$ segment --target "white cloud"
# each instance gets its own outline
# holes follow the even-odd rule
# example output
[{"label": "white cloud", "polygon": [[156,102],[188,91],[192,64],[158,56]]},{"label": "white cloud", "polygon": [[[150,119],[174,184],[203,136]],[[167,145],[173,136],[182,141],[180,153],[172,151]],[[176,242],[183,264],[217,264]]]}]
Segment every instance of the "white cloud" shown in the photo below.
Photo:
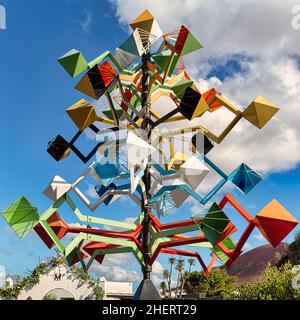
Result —
[{"label": "white cloud", "polygon": [[[79,25],[80,29],[80,31],[82,34],[83,35],[89,34],[93,23],[93,18],[94,16],[92,12],[87,8],[85,8],[82,12],[83,17],[79,20],[75,20],[74,22]],[[66,3],[69,5],[73,4],[72,1],[68,0],[66,0]],[[77,0],[74,2],[78,2]]]},{"label": "white cloud", "polygon": [[95,189],[95,186],[87,182],[87,188],[85,192],[88,196],[94,199],[99,199],[99,195],[97,193]]},{"label": "white cloud", "polygon": [[[103,277],[109,281],[121,281],[138,282],[142,280],[142,275],[139,271],[139,266],[133,257],[131,253],[126,253],[122,254],[117,254],[109,255],[105,256],[103,263],[101,264],[94,262],[90,270],[93,272],[99,277]],[[151,279],[156,287],[158,288],[160,284],[163,279],[163,266],[157,259],[152,266],[152,270]],[[127,266],[127,268],[124,267]]]},{"label": "white cloud", "polygon": [[141,279],[141,274],[133,270],[127,270],[119,266],[110,266],[100,265],[98,264],[92,268],[92,272],[93,271],[100,277],[104,277],[107,281],[128,282],[135,282]]},{"label": "white cloud", "polygon": [[129,265],[133,263],[133,256],[129,253],[123,253],[121,254],[106,255],[102,264],[96,262],[92,264],[91,271],[93,272],[99,277],[103,277],[109,281],[125,281],[134,282],[139,281],[141,277],[140,273],[134,270],[128,270],[123,267]]},{"label": "white cloud", "polygon": [[[164,1],[156,0],[146,0],[137,2],[133,0],[110,0],[116,7],[116,14],[121,24],[127,24],[147,7],[154,14],[164,31],[168,31],[184,23],[203,44],[204,48],[184,58],[188,70],[197,82],[202,91],[213,86],[219,89],[228,100],[243,110],[257,95],[262,95],[280,107],[280,111],[265,128],[259,130],[244,120],[240,122],[224,141],[221,145],[217,145],[210,154],[211,159],[217,163],[228,174],[242,162],[246,162],[249,166],[263,174],[288,170],[295,167],[300,162],[300,144],[298,139],[300,132],[300,118],[298,98],[300,93],[300,73],[295,57],[300,51],[299,31],[294,30],[291,26],[291,9],[298,1],[293,0],[283,1],[276,0],[250,1],[244,0],[240,1],[224,0],[213,6],[209,0],[168,0]],[[206,78],[208,74],[216,65],[224,63],[231,57],[238,54],[251,57],[241,61],[243,72],[234,74],[222,80],[215,77]],[[213,129],[218,128],[230,117],[222,110],[209,115],[209,119],[201,119],[202,123],[213,119],[214,123]]]}]

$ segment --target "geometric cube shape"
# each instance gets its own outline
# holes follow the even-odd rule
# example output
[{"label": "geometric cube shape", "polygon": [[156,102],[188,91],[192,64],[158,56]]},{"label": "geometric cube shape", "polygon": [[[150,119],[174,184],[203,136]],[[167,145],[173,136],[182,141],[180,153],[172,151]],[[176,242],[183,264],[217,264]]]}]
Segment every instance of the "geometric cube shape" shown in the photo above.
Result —
[{"label": "geometric cube shape", "polygon": [[114,83],[118,74],[111,66],[108,61],[107,61],[99,65],[96,65],[87,72],[77,84],[74,88],[94,99],[98,100],[105,92],[112,83]]},{"label": "geometric cube shape", "polygon": [[201,154],[207,155],[212,149],[213,149],[214,145],[211,140],[207,137],[201,132],[199,130],[192,138],[192,144],[193,148]]},{"label": "geometric cube shape", "polygon": [[69,156],[71,151],[69,147],[69,144],[62,136],[58,135],[57,137],[48,143],[47,152],[57,161],[59,161]]},{"label": "geometric cube shape", "polygon": [[[176,66],[179,59],[179,56],[176,54],[172,54],[172,51],[170,50],[165,50],[165,51],[158,53],[152,56],[152,58],[157,64],[162,71],[163,72],[168,76],[171,76]],[[192,83],[194,82],[190,81],[188,82]]]},{"label": "geometric cube shape", "polygon": [[130,25],[133,31],[137,29],[141,29],[141,30],[145,31],[155,37],[156,39],[162,36],[162,32],[159,26],[159,25],[151,13],[147,9],[143,12],[130,23]]},{"label": "geometric cube shape", "polygon": [[[175,47],[181,48],[180,56],[181,55],[182,56],[200,49],[202,48],[202,46],[198,40],[196,38],[188,29],[183,26],[182,27],[178,37],[177,42]],[[183,46],[182,45],[181,40],[183,37],[184,41]],[[182,38],[181,36],[182,33]]]},{"label": "geometric cube shape", "polygon": [[108,61],[106,61],[98,65],[98,69],[101,75],[104,85],[107,87],[115,80],[118,75],[118,74],[116,71]]},{"label": "geometric cube shape", "polygon": [[119,169],[118,165],[107,163],[103,165],[99,164],[100,163],[96,163],[93,165],[93,169],[94,171],[101,180],[104,186],[107,187],[112,183],[119,174]]},{"label": "geometric cube shape", "polygon": [[274,199],[264,207],[256,216],[256,222],[258,222],[258,227],[261,232],[273,247],[275,247],[280,244],[283,239],[294,229],[298,222],[277,200]]},{"label": "geometric cube shape", "polygon": [[81,52],[77,50],[73,49],[58,59],[58,61],[63,67],[70,75],[70,76],[74,78],[75,77],[85,70],[88,66],[88,64]]},{"label": "geometric cube shape", "polygon": [[72,186],[71,184],[67,183],[64,179],[59,176],[55,176],[50,183],[45,189],[43,192],[44,196],[45,195],[53,201],[55,202],[56,201],[60,198],[66,193],[69,192]]},{"label": "geometric cube shape", "polygon": [[131,63],[135,60],[137,56],[138,56],[143,53],[138,50],[142,48],[138,48],[133,34],[131,34],[119,47],[118,54],[120,55],[121,53],[123,60],[129,58],[129,62]]},{"label": "geometric cube shape", "polygon": [[178,107],[179,110],[182,115],[189,120],[191,120],[197,117],[200,117],[205,111],[209,110],[209,107],[204,98],[200,93],[196,91],[189,87],[187,87],[182,98],[179,106]]},{"label": "geometric cube shape", "polygon": [[115,54],[115,58],[122,69],[128,69],[132,63],[136,60],[137,56],[129,52],[127,52],[123,50],[120,48],[116,48]]},{"label": "geometric cube shape", "polygon": [[92,104],[88,103],[85,99],[81,99],[73,105],[66,110],[66,112],[73,121],[80,131],[82,131],[88,127],[92,124],[97,120],[97,115],[95,110]]},{"label": "geometric cube shape", "polygon": [[220,94],[213,88],[210,89],[202,94],[208,104],[210,109],[209,110],[210,112],[214,112],[215,111],[223,106],[222,103],[221,103],[215,98],[216,94]]},{"label": "geometric cube shape", "polygon": [[169,32],[163,36],[166,44],[171,50],[175,52],[180,56],[182,56],[202,48],[202,46],[198,40],[195,37],[186,27],[182,25],[181,27],[173,32]]},{"label": "geometric cube shape", "polygon": [[128,168],[130,168],[136,165],[138,165],[146,158],[152,154],[157,151],[155,148],[141,138],[139,137],[131,131],[129,131],[128,134],[126,144],[128,156]]},{"label": "geometric cube shape", "polygon": [[195,190],[199,185],[205,178],[209,172],[211,170],[207,167],[206,167],[204,163],[194,156],[191,156],[185,163],[180,166],[179,170],[183,175],[184,180]]},{"label": "geometric cube shape", "polygon": [[39,216],[37,210],[37,208],[32,205],[24,196],[22,196],[3,211],[2,215],[7,222],[18,236],[21,238],[25,235],[32,230],[39,220]]},{"label": "geometric cube shape", "polygon": [[276,106],[266,99],[260,96],[257,96],[251,104],[244,110],[243,114],[242,114],[245,119],[260,129],[264,127],[265,125],[279,110]]},{"label": "geometric cube shape", "polygon": [[[66,234],[68,230],[68,228],[65,222],[64,221],[57,212],[54,212],[47,220],[47,222],[51,228],[58,238],[58,239],[62,239]],[[55,244],[54,242],[42,225],[39,222],[34,228],[34,230],[39,236],[43,241],[50,250]]]},{"label": "geometric cube shape", "polygon": [[214,202],[208,211],[205,215],[203,220],[200,224],[200,228],[203,232],[208,241],[214,246],[218,241],[219,240],[221,235],[226,227],[230,221],[228,217],[226,215],[218,205],[218,204]]},{"label": "geometric cube shape", "polygon": [[228,178],[233,184],[245,194],[246,194],[252,190],[262,179],[259,175],[258,173],[257,173],[248,166],[246,164],[242,163],[239,167],[232,172]]},{"label": "geometric cube shape", "polygon": [[195,87],[193,81],[191,80],[185,79],[183,79],[179,81],[172,86],[172,90],[176,95],[179,99],[182,99],[185,91],[187,87]]},{"label": "geometric cube shape", "polygon": [[130,23],[130,25],[133,31],[137,28],[150,32],[151,30],[154,19],[153,15],[147,9],[144,11]]}]

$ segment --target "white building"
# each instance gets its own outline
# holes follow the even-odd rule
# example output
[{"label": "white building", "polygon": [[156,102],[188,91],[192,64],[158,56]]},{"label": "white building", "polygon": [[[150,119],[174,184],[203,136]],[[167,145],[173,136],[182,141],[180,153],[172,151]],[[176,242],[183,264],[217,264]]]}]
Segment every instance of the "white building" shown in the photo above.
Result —
[{"label": "white building", "polygon": [[[17,300],[43,300],[44,297],[50,295],[55,296],[57,300],[80,300],[91,299],[93,292],[91,285],[81,284],[80,281],[75,278],[65,265],[61,265],[53,269],[46,275],[41,276],[39,284],[27,288],[22,291]],[[105,278],[100,278],[100,285],[104,292],[104,300],[113,300],[130,299],[133,295],[133,288],[132,283],[126,282],[110,282],[105,280]]]}]

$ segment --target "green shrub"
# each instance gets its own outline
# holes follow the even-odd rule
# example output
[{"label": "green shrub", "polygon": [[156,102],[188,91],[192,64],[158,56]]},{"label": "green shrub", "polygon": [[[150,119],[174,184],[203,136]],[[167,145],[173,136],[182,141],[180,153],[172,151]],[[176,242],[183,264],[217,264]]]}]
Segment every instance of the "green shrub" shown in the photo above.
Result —
[{"label": "green shrub", "polygon": [[232,299],[245,300],[291,300],[300,299],[300,289],[293,288],[293,281],[297,283],[297,276],[300,277],[300,272],[295,272],[291,262],[288,262],[280,267],[273,267],[269,266],[265,271],[259,281],[241,286],[231,297]]}]

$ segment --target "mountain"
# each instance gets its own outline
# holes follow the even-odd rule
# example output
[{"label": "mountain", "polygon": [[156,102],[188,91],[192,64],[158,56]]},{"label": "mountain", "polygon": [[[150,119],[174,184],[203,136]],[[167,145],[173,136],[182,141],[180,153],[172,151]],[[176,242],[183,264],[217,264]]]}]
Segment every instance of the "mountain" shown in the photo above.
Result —
[{"label": "mountain", "polygon": [[228,275],[238,277],[238,284],[244,284],[248,282],[252,282],[258,280],[263,273],[267,267],[269,262],[273,266],[277,263],[282,256],[289,254],[289,248],[287,243],[282,243],[275,248],[270,245],[264,245],[251,250],[243,254],[235,260],[235,262],[227,269]]}]

